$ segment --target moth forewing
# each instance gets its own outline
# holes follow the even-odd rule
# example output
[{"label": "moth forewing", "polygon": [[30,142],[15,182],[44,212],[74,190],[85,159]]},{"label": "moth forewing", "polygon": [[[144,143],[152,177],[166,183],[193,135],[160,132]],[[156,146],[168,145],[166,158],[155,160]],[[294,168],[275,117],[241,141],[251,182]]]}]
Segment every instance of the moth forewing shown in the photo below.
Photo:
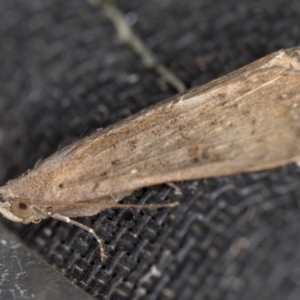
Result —
[{"label": "moth forewing", "polygon": [[[291,49],[281,50],[201,87],[195,88],[186,93],[165,101],[119,123],[78,141],[54,154],[38,164],[27,174],[15,180],[10,181],[0,189],[3,200],[0,211],[4,216],[14,221],[32,222],[37,218],[53,217],[71,223],[91,232],[95,238],[95,233],[74,221],[68,217],[91,216],[106,208],[123,207],[118,202],[135,189],[161,183],[227,175],[238,173],[263,170],[300,160],[300,121],[300,46]],[[134,207],[134,205],[124,205],[124,207]]]},{"label": "moth forewing", "polygon": [[[292,56],[300,52],[298,47],[292,50],[280,51],[200,88],[195,89],[184,95],[178,96],[141,114],[127,122],[121,123],[105,134],[97,136],[89,142],[94,144],[89,148],[85,148],[85,155],[76,171],[83,171],[80,179],[65,181],[64,188],[55,190],[51,197],[63,202],[82,201],[113,195],[117,198],[120,193],[131,191],[137,188],[167,182],[227,175],[242,172],[255,171],[274,167],[298,160],[300,156],[299,139],[299,123],[297,119],[300,107],[294,105],[299,101],[299,61]],[[87,175],[81,164],[87,165],[92,172]],[[99,165],[100,160],[106,162]]]}]

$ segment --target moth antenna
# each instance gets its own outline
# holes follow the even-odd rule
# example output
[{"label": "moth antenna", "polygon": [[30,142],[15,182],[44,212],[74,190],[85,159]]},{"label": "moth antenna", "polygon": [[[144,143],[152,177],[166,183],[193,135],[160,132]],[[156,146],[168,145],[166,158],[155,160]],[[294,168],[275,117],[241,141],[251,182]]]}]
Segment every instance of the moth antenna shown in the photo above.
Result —
[{"label": "moth antenna", "polygon": [[106,257],[104,247],[102,241],[92,228],[91,228],[68,217],[58,214],[53,214],[49,213],[49,217],[51,217],[64,222],[74,225],[84,230],[90,234],[95,238],[99,245],[100,251],[100,256],[102,262]]},{"label": "moth antenna", "polygon": [[[102,241],[92,228],[89,227],[83,224],[63,215],[57,214],[53,214],[49,212],[48,211],[48,216],[53,218],[76,226],[84,230],[90,234],[95,238],[99,245],[100,251],[100,256],[102,262],[106,257],[104,247]],[[114,203],[109,206],[105,207],[106,208],[111,208],[113,209],[118,208],[122,209],[129,208],[143,208],[152,209],[172,207],[179,205],[179,204],[180,203],[176,202],[175,203],[157,204],[116,204]]]}]

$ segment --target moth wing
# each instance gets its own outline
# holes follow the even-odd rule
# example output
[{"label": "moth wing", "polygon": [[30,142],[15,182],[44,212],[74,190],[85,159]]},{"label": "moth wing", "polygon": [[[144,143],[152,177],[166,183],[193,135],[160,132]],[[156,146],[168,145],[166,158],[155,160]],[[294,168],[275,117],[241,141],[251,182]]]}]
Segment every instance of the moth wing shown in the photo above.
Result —
[{"label": "moth wing", "polygon": [[77,176],[66,178],[62,188],[57,188],[49,197],[67,201],[79,201],[95,199],[111,195],[117,196],[137,188],[161,183],[227,175],[236,173],[263,170],[300,160],[300,121],[300,71],[299,48],[279,51],[241,69],[201,87],[194,89],[182,96],[178,96],[108,130],[84,143],[80,144],[72,154],[77,160],[73,173]]}]

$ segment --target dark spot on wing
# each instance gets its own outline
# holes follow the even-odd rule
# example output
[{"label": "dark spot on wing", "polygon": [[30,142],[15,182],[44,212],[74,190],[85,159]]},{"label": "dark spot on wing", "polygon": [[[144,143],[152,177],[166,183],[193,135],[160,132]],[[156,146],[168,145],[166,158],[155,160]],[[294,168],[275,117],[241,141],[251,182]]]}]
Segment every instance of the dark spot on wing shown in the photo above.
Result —
[{"label": "dark spot on wing", "polygon": [[128,141],[128,143],[130,147],[131,150],[137,149],[136,148],[137,141],[135,139],[133,140]]},{"label": "dark spot on wing", "polygon": [[99,188],[99,183],[97,182],[96,181],[92,190],[93,191],[97,190],[98,186]]},{"label": "dark spot on wing", "polygon": [[111,163],[112,165],[116,165],[120,164],[120,160],[117,159],[117,160],[112,161]]}]

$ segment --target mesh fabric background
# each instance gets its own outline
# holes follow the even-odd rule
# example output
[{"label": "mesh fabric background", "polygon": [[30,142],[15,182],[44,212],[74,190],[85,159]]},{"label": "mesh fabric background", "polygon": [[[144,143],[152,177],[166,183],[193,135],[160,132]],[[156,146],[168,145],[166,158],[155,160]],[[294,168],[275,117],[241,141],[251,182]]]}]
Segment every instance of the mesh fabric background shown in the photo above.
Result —
[{"label": "mesh fabric background", "polygon": [[[104,242],[109,258],[104,262],[100,262],[98,245],[94,239],[78,228],[52,220],[46,220],[25,230],[24,226],[6,222],[29,246],[62,273],[98,299],[281,299],[299,299],[300,254],[300,224],[299,211],[300,189],[300,168],[293,164],[265,172],[202,180],[177,184],[183,191],[183,196],[177,196],[174,191],[165,185],[139,190],[123,201],[146,203],[181,201],[181,205],[174,209],[150,210],[107,210],[94,217],[79,220],[94,228]],[[93,131],[97,128],[107,126],[167,97],[174,95],[176,91],[151,69],[145,68],[136,54],[120,41],[111,22],[98,10],[93,9],[83,0],[64,1],[52,0],[5,1],[0,0],[0,143],[1,183],[18,175],[34,165],[35,161],[54,152],[57,148]],[[278,49],[300,45],[299,1],[274,0],[244,1],[175,0],[131,1],[120,0],[115,3],[125,14],[135,30],[155,53],[160,61],[168,66],[190,87],[205,83]]]}]

